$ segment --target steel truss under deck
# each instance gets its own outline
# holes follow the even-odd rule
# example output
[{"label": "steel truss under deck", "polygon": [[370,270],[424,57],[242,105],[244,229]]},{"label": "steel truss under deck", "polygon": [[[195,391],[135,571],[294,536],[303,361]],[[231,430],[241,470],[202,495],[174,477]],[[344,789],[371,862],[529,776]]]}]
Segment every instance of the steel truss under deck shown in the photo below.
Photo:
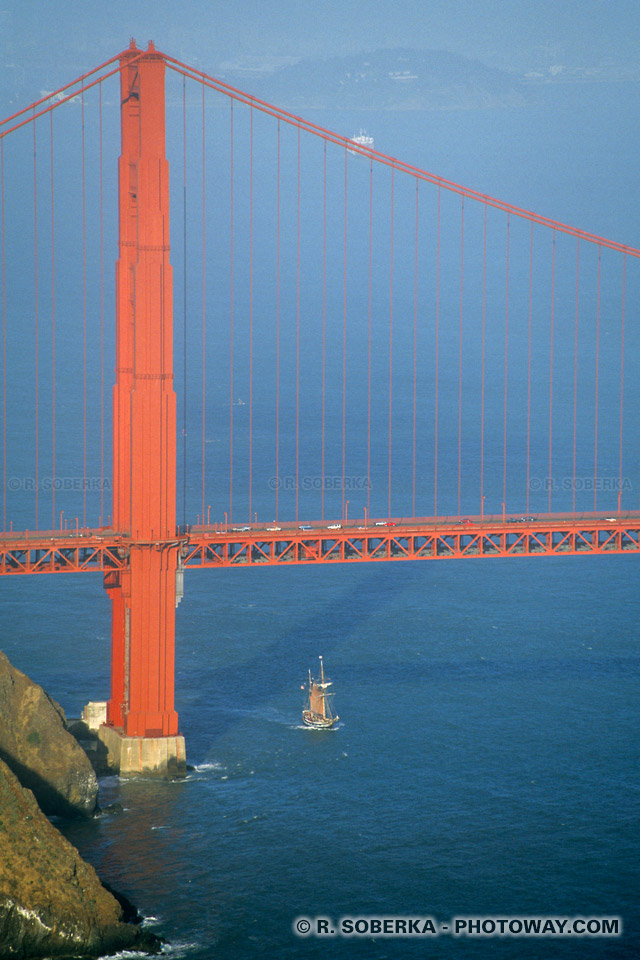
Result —
[{"label": "steel truss under deck", "polygon": [[[279,529],[257,527],[241,531],[225,530],[223,524],[196,527],[170,541],[160,540],[148,545],[158,550],[179,546],[182,563],[186,569],[198,569],[413,560],[506,557],[578,556],[640,553],[640,515],[614,521],[600,519],[562,518],[556,516],[523,522],[472,519],[464,522],[439,518],[416,521],[399,520],[377,525],[374,521],[364,526],[350,525],[335,529],[317,525],[306,531],[284,523]],[[0,539],[0,575],[78,572],[113,572],[126,568],[133,540],[129,536],[111,531],[86,529],[73,533],[10,533]]]}]

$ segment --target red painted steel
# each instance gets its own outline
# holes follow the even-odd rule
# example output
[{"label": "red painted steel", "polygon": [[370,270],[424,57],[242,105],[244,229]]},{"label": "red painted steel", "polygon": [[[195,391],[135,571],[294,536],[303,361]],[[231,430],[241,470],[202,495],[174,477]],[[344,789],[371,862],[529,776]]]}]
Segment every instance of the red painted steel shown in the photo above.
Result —
[{"label": "red painted steel", "polygon": [[114,525],[132,537],[128,568],[120,573],[118,583],[108,585],[112,601],[113,690],[108,707],[108,720],[133,736],[164,736],[177,734],[178,720],[174,704],[175,582],[178,552],[172,539],[176,529],[176,400],[173,388],[172,275],[169,260],[169,178],[165,150],[164,58],[151,45],[142,57],[134,44],[121,55],[121,115],[122,151],[119,163],[119,232],[120,250],[116,279],[116,380],[113,396],[114,463],[113,467]]},{"label": "red painted steel", "polygon": [[301,531],[296,525],[283,523],[282,529],[254,528],[247,532],[224,530],[224,525],[192,528],[184,546],[184,568],[247,567],[438,559],[603,555],[640,552],[640,516],[634,514],[614,522],[602,518],[549,515],[534,521],[523,521],[516,517],[430,518],[401,518],[385,521],[354,522],[336,529],[314,524],[310,530]]},{"label": "red painted steel", "polygon": [[[35,112],[35,107],[47,101],[51,101],[57,94],[53,93],[23,109],[16,116],[22,116],[26,113],[30,113],[26,118],[10,127],[0,131],[0,138],[4,138],[18,129],[53,111],[97,85],[101,85],[105,80],[121,72],[121,65],[112,70],[99,76],[90,82],[85,83],[65,96],[55,100],[38,112]],[[80,80],[76,80],[60,90],[65,90],[76,85]],[[102,69],[98,67],[85,76],[89,76]],[[0,122],[0,126],[8,123],[11,117]],[[107,65],[120,57],[116,57],[101,66]],[[137,51],[138,58],[143,56],[142,51]]]},{"label": "red painted steel", "polygon": [[3,533],[0,540],[0,575],[71,572],[121,571],[126,567],[129,547],[127,542],[118,533],[80,528],[76,533],[51,531]]},{"label": "red painted steel", "polygon": [[384,165],[434,184],[460,196],[470,198],[521,218],[610,249],[640,258],[640,249],[593,234],[505,202],[495,197],[481,193],[380,152],[311,122],[231,86],[166,54],[164,54],[167,66],[179,74],[218,91],[236,101],[255,108],[268,115],[316,135],[324,140],[347,148],[351,151],[369,157]]},{"label": "red painted steel", "polygon": [[[116,273],[116,378],[113,394],[113,528],[5,533],[0,535],[0,575],[101,571],[112,606],[112,684],[107,720],[133,736],[167,736],[179,731],[174,703],[175,585],[178,555],[187,568],[275,566],[404,560],[593,555],[640,553],[640,513],[617,513],[617,519],[587,514],[549,514],[533,519],[502,515],[484,516],[484,426],[487,205],[507,213],[504,360],[503,497],[506,501],[510,214],[530,220],[527,403],[527,516],[529,511],[531,400],[533,223],[550,227],[554,235],[551,275],[549,389],[549,473],[552,477],[553,353],[556,266],[555,233],[562,232],[577,237],[573,407],[573,478],[575,491],[578,334],[579,240],[598,245],[595,382],[594,479],[598,476],[598,420],[601,247],[623,253],[620,377],[619,479],[622,484],[626,255],[640,257],[640,251],[573,228],[468,189],[370,149],[249,96],[150,48],[140,52],[132,41],[131,48],[60,90],[73,92],[41,109],[47,97],[4,122],[31,115],[0,132],[0,138],[33,121],[34,163],[36,481],[40,472],[38,440],[38,195],[36,181],[36,119],[77,95],[87,90],[120,71],[122,152],[119,161],[119,254]],[[342,488],[346,488],[347,150],[369,156],[369,246],[367,478],[371,469],[371,343],[373,199],[373,160],[392,169],[389,284],[388,506],[391,510],[394,265],[394,171],[416,178],[413,349],[412,494],[415,512],[416,456],[416,365],[418,254],[418,181],[437,185],[434,416],[434,515],[438,505],[441,188],[461,196],[458,406],[458,511],[461,499],[462,373],[464,286],[464,200],[469,197],[484,204],[482,321],[481,516],[348,520],[345,500],[341,524],[324,520],[324,487],[322,495],[322,523],[298,524],[300,385],[300,131],[316,134],[324,140],[323,195],[322,410],[322,474],[324,478],[327,197],[326,143],[345,148],[342,382]],[[173,387],[172,276],[169,260],[169,175],[165,152],[165,66],[202,83],[202,193],[205,197],[204,87],[218,90],[230,97],[230,399],[229,518],[231,522],[234,424],[234,100],[250,107],[249,505],[250,525],[235,531],[226,524],[204,525],[205,273],[205,216],[203,207],[202,345],[203,349],[202,524],[176,535],[176,400]],[[281,190],[280,121],[292,124],[298,129],[296,235],[296,523],[251,524],[253,448],[253,107],[276,118],[278,126],[276,252],[276,480],[280,469],[280,324]],[[87,474],[85,150],[82,130],[83,371],[83,474]],[[52,408],[52,470],[55,479],[55,393]],[[2,151],[2,239],[4,275],[4,155]],[[51,209],[53,266],[53,136],[51,132]],[[102,258],[102,154],[100,150],[100,246]],[[6,452],[3,460],[3,515],[6,528]],[[6,398],[3,402],[3,447],[6,451]],[[118,67],[88,81],[117,59]],[[55,276],[52,268],[50,297],[55,304]],[[3,299],[3,372],[6,367]],[[55,499],[52,495],[52,523],[56,522]],[[55,373],[55,338],[51,366]]]},{"label": "red painted steel", "polygon": [[111,601],[111,620],[112,624],[111,639],[111,694],[107,706],[109,723],[115,726],[124,727],[126,702],[127,698],[125,686],[126,638],[127,630],[125,625],[127,616],[124,592],[122,580],[122,574],[112,570],[105,574],[104,585]]},{"label": "red painted steel", "polygon": [[[590,514],[576,516],[555,514],[528,521],[512,515],[493,515],[465,517],[396,518],[388,520],[351,521],[335,529],[314,521],[303,531],[294,522],[265,526],[252,524],[249,530],[233,530],[223,523],[192,527],[187,533],[163,541],[143,542],[113,531],[82,529],[73,534],[58,531],[4,534],[0,540],[0,575],[105,571],[105,588],[111,592],[136,551],[146,550],[157,558],[155,569],[162,568],[162,557],[180,552],[186,569],[275,566],[404,560],[580,556],[640,553],[640,513],[625,513],[618,519],[608,519]],[[146,651],[147,662],[158,663],[156,654]],[[124,633],[117,635],[114,651],[122,645]],[[113,665],[118,676],[119,663]]]}]

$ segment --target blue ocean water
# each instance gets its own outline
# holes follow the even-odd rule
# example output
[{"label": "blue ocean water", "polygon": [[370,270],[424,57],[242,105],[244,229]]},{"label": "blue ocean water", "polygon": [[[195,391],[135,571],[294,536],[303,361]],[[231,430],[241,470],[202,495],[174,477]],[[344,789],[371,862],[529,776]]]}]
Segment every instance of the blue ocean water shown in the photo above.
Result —
[{"label": "blue ocean water", "polygon": [[[385,957],[632,958],[640,953],[638,919],[638,601],[636,557],[577,558],[397,563],[290,569],[190,571],[177,617],[176,702],[193,769],[184,783],[102,781],[102,805],[117,801],[125,810],[86,824],[66,824],[63,829],[103,878],[130,897],[168,943],[168,955],[195,960],[282,957]],[[633,242],[637,221],[636,169],[628,152],[637,103],[613,90],[591,92],[591,109],[568,89],[524,111],[370,117],[366,122],[380,149],[526,206],[566,219],[583,210],[580,226]],[[72,717],[87,700],[106,698],[109,681],[109,609],[99,576],[4,579],[0,626],[3,649],[14,663],[44,685]],[[620,916],[625,927],[621,938],[375,938],[299,938],[292,931],[295,918],[423,914],[443,923],[455,916]],[[310,731],[300,725],[303,681],[321,653],[335,687],[340,726],[329,734]],[[527,180],[527,150],[546,152],[556,177],[554,190]],[[618,202],[602,185],[608,155],[615,168]],[[569,148],[579,152],[585,168],[578,179]],[[347,135],[362,125],[362,118],[343,118]]]},{"label": "blue ocean water", "polygon": [[[182,783],[102,781],[102,803],[120,802],[125,813],[63,828],[104,878],[130,896],[171,944],[170,956],[194,958],[330,956],[553,957],[634,957],[640,945],[636,908],[638,879],[637,688],[637,558],[609,558],[372,565],[330,569],[192,574],[178,619],[177,702],[193,770]],[[99,584],[81,583],[59,608],[60,584],[44,578],[44,585],[15,583],[21,606],[3,612],[3,647],[14,661],[46,685],[71,711],[87,698],[100,696],[108,683],[106,609]],[[291,932],[294,918],[383,915],[431,915],[441,924],[458,915],[622,916],[625,937],[565,939],[358,939],[300,939]],[[341,723],[334,732],[319,733],[300,726],[301,684],[320,652],[334,682]],[[34,615],[56,600],[47,631]]]}]

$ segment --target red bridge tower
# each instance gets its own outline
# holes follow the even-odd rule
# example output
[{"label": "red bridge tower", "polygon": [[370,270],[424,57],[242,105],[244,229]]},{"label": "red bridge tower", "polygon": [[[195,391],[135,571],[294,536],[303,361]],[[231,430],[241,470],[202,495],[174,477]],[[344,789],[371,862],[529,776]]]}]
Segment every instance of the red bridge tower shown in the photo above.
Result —
[{"label": "red bridge tower", "polygon": [[120,772],[185,772],[184,739],[178,735],[178,717],[174,707],[176,572],[179,547],[176,538],[176,399],[173,387],[172,271],[169,260],[169,174],[165,151],[165,61],[151,43],[143,55],[132,40],[129,50],[121,54],[121,155],[119,159],[119,257],[116,268],[116,378],[113,394],[113,525],[132,540],[127,570],[104,577],[112,606],[112,687],[103,734],[110,751],[118,755]]}]

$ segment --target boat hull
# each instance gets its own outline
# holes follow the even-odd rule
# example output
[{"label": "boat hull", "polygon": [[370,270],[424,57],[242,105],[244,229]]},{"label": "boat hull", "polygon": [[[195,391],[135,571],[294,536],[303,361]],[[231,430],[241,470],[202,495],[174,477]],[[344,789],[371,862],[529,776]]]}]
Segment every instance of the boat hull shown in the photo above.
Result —
[{"label": "boat hull", "polygon": [[304,710],[302,716],[303,722],[308,726],[319,729],[329,729],[334,726],[338,721],[339,717],[329,718],[325,718],[308,710]]}]

